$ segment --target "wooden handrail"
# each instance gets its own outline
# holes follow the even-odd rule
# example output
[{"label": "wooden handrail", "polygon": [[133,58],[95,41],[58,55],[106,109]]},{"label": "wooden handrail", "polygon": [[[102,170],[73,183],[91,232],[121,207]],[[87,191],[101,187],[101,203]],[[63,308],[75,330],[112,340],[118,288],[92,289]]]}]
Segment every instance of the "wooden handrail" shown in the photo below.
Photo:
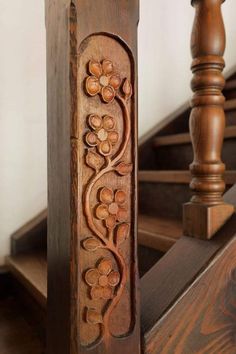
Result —
[{"label": "wooden handrail", "polygon": [[121,354],[140,353],[140,348],[137,254],[137,87],[136,75],[137,47],[138,0],[121,1],[99,0],[86,1],[72,0],[46,0],[48,91],[48,182],[49,191],[48,212],[48,330],[47,354],[83,354],[88,353]]},{"label": "wooden handrail", "polygon": [[190,132],[193,146],[194,156],[194,160],[190,167],[192,175],[192,179],[190,187],[193,192],[193,196],[190,202],[184,205],[184,233],[187,235],[205,239],[211,238],[224,223],[230,218],[234,211],[234,207],[223,202],[222,196],[225,189],[225,183],[223,177],[225,166],[221,160],[221,154],[224,135],[225,123],[224,103],[225,99],[222,92],[225,82],[222,72],[225,65],[223,57],[225,49],[225,30],[221,11],[221,7],[223,0],[192,0],[192,5],[196,8],[196,13],[192,35],[191,45],[193,61],[192,66],[192,70],[194,75],[192,81],[192,87],[194,94],[192,101],[192,110],[190,120]]}]

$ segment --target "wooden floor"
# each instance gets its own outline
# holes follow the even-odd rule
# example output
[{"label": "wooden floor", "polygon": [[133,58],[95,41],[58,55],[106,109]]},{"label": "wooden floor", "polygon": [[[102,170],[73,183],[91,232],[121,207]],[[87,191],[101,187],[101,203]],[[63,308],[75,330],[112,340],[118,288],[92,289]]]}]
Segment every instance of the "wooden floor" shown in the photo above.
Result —
[{"label": "wooden floor", "polygon": [[34,330],[34,327],[25,320],[21,309],[13,297],[9,297],[5,299],[0,299],[0,354],[43,354],[45,353],[43,349],[39,338]]}]

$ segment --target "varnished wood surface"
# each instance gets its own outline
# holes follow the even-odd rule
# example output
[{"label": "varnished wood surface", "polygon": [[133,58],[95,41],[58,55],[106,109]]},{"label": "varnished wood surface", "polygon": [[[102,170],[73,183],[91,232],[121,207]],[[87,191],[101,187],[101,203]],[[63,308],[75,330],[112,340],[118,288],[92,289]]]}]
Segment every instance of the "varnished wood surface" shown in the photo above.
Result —
[{"label": "varnished wood surface", "polygon": [[236,99],[230,99],[232,100],[227,100],[225,103],[225,112],[232,111],[236,109]]},{"label": "varnished wood surface", "polygon": [[216,233],[233,214],[234,209],[231,205],[223,203],[223,194],[225,190],[225,185],[223,177],[225,170],[225,165],[222,161],[221,156],[224,137],[225,121],[225,115],[224,108],[225,98],[222,93],[225,84],[225,80],[222,73],[225,66],[224,57],[226,41],[226,37],[221,5],[222,7],[222,0],[193,0],[192,4],[195,9],[195,16],[191,38],[192,66],[193,77],[191,81],[191,86],[194,94],[191,102],[192,108],[190,119],[190,133],[193,147],[194,157],[193,161],[190,167],[192,178],[190,185],[193,195],[189,203],[185,204],[183,210],[183,229],[185,235],[206,239],[212,238]]},{"label": "varnished wood surface", "polygon": [[181,221],[179,221],[172,219],[156,217],[152,217],[145,215],[139,215],[138,220],[138,239],[139,245],[143,245],[143,246],[158,250],[158,251],[165,252],[169,250],[182,235],[182,225]]},{"label": "varnished wood surface", "polygon": [[[234,236],[236,228],[236,215],[234,215],[218,233],[214,239],[210,241],[205,241],[187,237],[182,237],[147,274],[145,274],[141,281],[142,332],[147,334],[152,332],[156,322],[160,319],[178,298],[193,281],[196,277],[209,263],[218,251],[222,249]],[[226,202],[236,205],[236,186],[234,186],[224,196]]]},{"label": "varnished wood surface", "polygon": [[45,247],[47,242],[47,210],[43,210],[42,212],[32,219],[11,235],[11,254],[15,254],[26,251],[34,249],[41,248]]},{"label": "varnished wood surface", "polygon": [[[46,0],[48,96],[48,186],[49,190],[48,247],[48,353],[55,354],[110,353],[138,353],[140,345],[139,334],[139,308],[138,293],[136,200],[137,186],[137,82],[136,78],[137,38],[137,27],[139,15],[139,0],[123,0],[119,1],[101,0],[74,1],[66,0]],[[117,232],[118,226],[111,228],[108,238],[106,224],[100,212],[98,219],[98,204],[104,201],[101,190],[111,199],[112,193],[108,188],[116,191],[126,189],[126,199],[123,192],[119,194],[128,211],[128,221],[130,228],[125,225],[126,234],[119,235],[115,241],[113,237],[113,231]],[[99,134],[91,120],[93,115],[98,116],[104,127],[104,117],[108,115],[113,118],[113,132],[112,157],[107,143],[108,151],[102,150],[102,144],[96,140],[96,145],[89,137],[96,135],[104,142],[108,133],[103,129]],[[101,285],[94,287],[86,275],[89,270],[96,272],[99,264],[106,275],[110,274],[111,262],[113,272],[113,291],[111,295],[110,287],[101,292]],[[91,250],[85,241],[95,237],[96,249]],[[113,74],[119,74],[119,79],[113,77],[113,90],[107,86],[111,81],[111,66]],[[97,82],[98,91],[94,94],[92,80]],[[106,285],[107,277],[102,277],[99,282]],[[122,146],[126,147],[123,154],[117,153]],[[117,205],[113,202],[110,210],[117,210]],[[114,223],[114,217],[108,220]],[[104,270],[104,261],[108,269]],[[119,144],[113,143],[118,138]]]},{"label": "varnished wood surface", "polygon": [[145,353],[148,354],[186,354],[190,353],[213,354],[236,354],[236,342],[235,338],[236,328],[236,237],[235,237],[218,256],[214,260],[210,265],[185,293],[178,303],[175,304],[162,320],[157,323],[153,331],[145,337]]},{"label": "varnished wood surface", "polygon": [[28,290],[37,301],[46,309],[47,297],[47,262],[45,253],[37,252],[33,252],[31,253],[21,254],[14,256],[9,256],[7,259],[7,265],[10,271]]},{"label": "varnished wood surface", "polygon": [[226,83],[224,90],[226,91],[229,90],[236,90],[236,79],[232,79],[227,82]]},{"label": "varnished wood surface", "polygon": [[37,334],[31,324],[26,321],[24,317],[24,311],[12,297],[7,297],[9,298],[0,299],[0,354],[45,354],[45,351],[41,342]]},{"label": "varnished wood surface", "polygon": [[[177,134],[162,136],[156,137],[154,140],[154,146],[156,147],[163,146],[178,145],[187,144],[191,143],[191,138],[189,133],[180,133],[182,134]],[[226,126],[224,137],[225,139],[229,139],[236,138],[236,126],[228,126],[227,128]]]},{"label": "varnished wood surface", "polygon": [[[180,171],[174,170],[162,171],[158,170],[154,171],[147,171],[141,170],[143,171],[139,171],[138,176],[139,178],[139,182],[166,183],[173,183],[186,184],[190,183],[191,179],[191,176],[190,171]],[[236,181],[236,171],[226,171],[224,175],[225,183],[228,185],[233,185]]]}]

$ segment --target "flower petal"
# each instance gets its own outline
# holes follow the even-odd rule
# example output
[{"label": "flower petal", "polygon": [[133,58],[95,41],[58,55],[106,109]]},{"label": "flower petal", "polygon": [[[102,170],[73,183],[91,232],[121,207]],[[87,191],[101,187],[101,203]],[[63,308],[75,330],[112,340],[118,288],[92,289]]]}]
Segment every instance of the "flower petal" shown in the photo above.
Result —
[{"label": "flower petal", "polygon": [[105,117],[104,115],[103,122],[103,127],[104,129],[110,131],[108,130],[112,130],[115,126],[115,121],[113,117],[106,115]]},{"label": "flower petal", "polygon": [[88,76],[86,80],[86,89],[87,93],[91,96],[95,96],[96,95],[100,92],[101,88],[101,87],[98,80],[95,76]]},{"label": "flower petal", "polygon": [[103,60],[102,64],[103,74],[107,75],[112,73],[113,71],[113,64],[110,60],[104,59],[106,60]]},{"label": "flower petal", "polygon": [[98,140],[97,135],[93,132],[89,132],[88,134],[87,132],[85,139],[87,144],[92,147],[97,146],[98,142]]},{"label": "flower petal", "polygon": [[125,192],[122,190],[117,190],[115,194],[115,201],[119,204],[124,204],[126,200],[127,197]]},{"label": "flower petal", "polygon": [[89,72],[93,75],[98,78],[102,75],[102,65],[98,62],[91,60],[89,63]]},{"label": "flower petal", "polygon": [[98,266],[98,270],[100,274],[105,275],[109,275],[112,270],[113,265],[112,264],[112,260],[108,258],[104,258],[99,264]]},{"label": "flower petal", "polygon": [[110,155],[112,151],[112,147],[110,142],[107,140],[100,142],[98,146],[98,149],[100,153],[104,156],[108,156]]},{"label": "flower petal", "polygon": [[131,173],[133,169],[133,165],[132,164],[128,164],[124,162],[120,162],[116,167],[116,171],[121,175],[124,176]]},{"label": "flower petal", "polygon": [[111,287],[109,286],[105,287],[103,289],[103,298],[104,300],[108,300],[113,298],[113,292]]},{"label": "flower petal", "polygon": [[114,145],[118,142],[119,136],[119,134],[115,131],[111,131],[113,132],[109,132],[108,135],[108,139],[112,145]]},{"label": "flower petal", "polygon": [[106,219],[109,215],[108,206],[104,204],[100,204],[97,208],[96,211],[96,215],[98,219],[102,220]]},{"label": "flower petal", "polygon": [[116,217],[111,215],[105,220],[107,228],[109,229],[113,229],[115,227],[116,223]]},{"label": "flower petal", "polygon": [[90,293],[92,299],[97,300],[103,298],[103,288],[100,286],[94,286],[96,287],[92,287]]},{"label": "flower petal", "polygon": [[117,74],[115,74],[111,76],[109,81],[109,85],[113,87],[116,90],[118,90],[121,84],[121,79],[119,75]]},{"label": "flower petal", "polygon": [[100,201],[105,204],[109,204],[113,202],[114,198],[114,194],[112,189],[104,187],[100,192],[99,197]]},{"label": "flower petal", "polygon": [[97,285],[98,283],[99,277],[100,275],[98,270],[96,269],[91,269],[87,271],[85,275],[85,280],[88,285],[93,286]]},{"label": "flower petal", "polygon": [[102,118],[97,115],[93,114],[94,115],[90,115],[88,119],[88,123],[92,129],[97,130],[101,128],[102,126]]},{"label": "flower petal", "polygon": [[118,285],[120,281],[120,276],[119,272],[115,271],[113,271],[109,274],[108,279],[108,281],[110,286],[114,287]]},{"label": "flower petal", "polygon": [[101,314],[96,311],[96,310],[92,308],[88,308],[87,311],[86,315],[86,319],[87,323],[94,325],[97,324],[103,323],[103,319]]},{"label": "flower petal", "polygon": [[128,217],[128,213],[127,209],[123,208],[119,208],[119,210],[117,214],[117,219],[119,222],[123,222],[127,220]]},{"label": "flower petal", "polygon": [[[113,101],[115,96],[115,91],[113,87],[111,86],[106,86],[102,88],[101,91],[102,98],[105,103],[109,103]],[[99,91],[100,93],[100,90]]]}]

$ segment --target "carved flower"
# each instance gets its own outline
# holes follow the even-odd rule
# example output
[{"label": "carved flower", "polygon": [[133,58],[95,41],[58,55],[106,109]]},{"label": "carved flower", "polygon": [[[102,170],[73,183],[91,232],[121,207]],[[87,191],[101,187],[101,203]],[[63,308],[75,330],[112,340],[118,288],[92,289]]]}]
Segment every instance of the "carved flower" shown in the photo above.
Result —
[{"label": "carved flower", "polygon": [[95,300],[100,299],[108,300],[113,298],[113,289],[119,284],[120,280],[120,275],[118,271],[113,270],[112,260],[108,258],[103,258],[98,265],[97,268],[94,268],[87,271],[85,275],[85,280],[87,284],[91,287],[91,293],[90,291],[91,298]]},{"label": "carved flower", "polygon": [[105,187],[100,191],[99,196],[100,203],[96,210],[96,214],[97,218],[101,220],[105,220],[106,225],[108,229],[113,229],[115,226],[117,221],[119,222],[123,222],[127,220],[128,214],[127,210],[124,206],[124,205],[126,201],[126,193],[121,190],[117,190],[114,194],[113,190]]},{"label": "carved flower", "polygon": [[87,77],[86,82],[86,91],[90,96],[94,96],[98,94],[101,94],[103,101],[106,103],[112,102],[115,98],[116,92],[119,88],[121,84],[121,80],[120,75],[114,72],[113,64],[110,60],[104,59],[101,63],[96,61],[91,60],[89,63],[89,71],[91,75]]},{"label": "carved flower", "polygon": [[110,155],[112,151],[112,147],[118,142],[119,136],[118,131],[114,130],[115,126],[115,119],[107,115],[102,118],[99,116],[94,114],[89,116],[88,121],[89,126],[93,130],[87,133],[85,139],[87,144],[92,147],[97,147],[99,152],[104,156]]}]

